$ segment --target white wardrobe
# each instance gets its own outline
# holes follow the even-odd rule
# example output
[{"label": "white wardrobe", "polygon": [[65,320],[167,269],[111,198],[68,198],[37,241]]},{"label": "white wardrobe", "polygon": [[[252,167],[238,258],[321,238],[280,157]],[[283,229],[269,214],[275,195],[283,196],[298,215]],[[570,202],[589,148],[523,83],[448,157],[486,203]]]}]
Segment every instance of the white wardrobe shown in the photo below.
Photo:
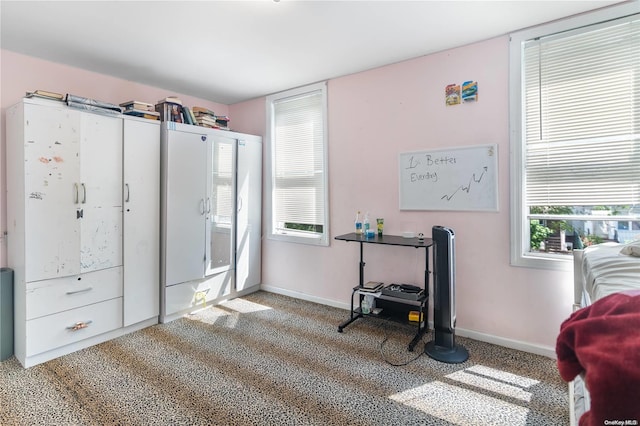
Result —
[{"label": "white wardrobe", "polygon": [[14,269],[15,355],[24,367],[28,367],[158,322],[159,306],[159,183],[160,129],[159,122],[116,115],[105,115],[69,108],[62,103],[32,98],[24,100],[6,110],[7,148],[7,182],[8,266]]},{"label": "white wardrobe", "polygon": [[171,122],[163,122],[161,128],[161,179],[162,183],[161,210],[162,237],[161,242],[161,299],[160,322],[167,322],[189,312],[226,299],[257,290],[261,279],[261,218],[262,142],[259,136],[249,135]]}]

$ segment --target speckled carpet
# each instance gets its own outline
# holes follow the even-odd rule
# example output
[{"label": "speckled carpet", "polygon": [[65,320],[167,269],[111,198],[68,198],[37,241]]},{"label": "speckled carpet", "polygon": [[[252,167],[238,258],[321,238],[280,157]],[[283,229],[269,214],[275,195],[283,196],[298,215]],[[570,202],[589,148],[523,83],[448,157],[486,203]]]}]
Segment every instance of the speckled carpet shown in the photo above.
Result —
[{"label": "speckled carpet", "polygon": [[[424,344],[419,342],[415,352],[407,352],[407,346],[415,330],[411,327],[374,318],[356,321],[339,334],[336,328],[349,314],[345,311],[266,292],[258,292],[165,324],[154,326],[28,369],[23,369],[14,357],[0,363],[0,425],[413,425],[565,425],[569,424],[567,387],[559,378],[554,360],[459,337],[456,341],[469,349],[470,359],[463,364],[443,364],[421,354]],[[424,342],[431,340],[430,333],[425,335]]]}]

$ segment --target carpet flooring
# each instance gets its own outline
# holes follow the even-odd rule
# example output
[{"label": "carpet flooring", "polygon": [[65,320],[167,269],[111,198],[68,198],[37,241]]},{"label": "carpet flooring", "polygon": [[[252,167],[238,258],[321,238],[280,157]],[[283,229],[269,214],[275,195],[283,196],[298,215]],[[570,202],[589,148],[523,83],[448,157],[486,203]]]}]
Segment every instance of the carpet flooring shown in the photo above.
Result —
[{"label": "carpet flooring", "polygon": [[406,348],[416,329],[412,327],[375,318],[359,319],[339,333],[336,327],[349,316],[346,311],[261,291],[184,317],[167,324],[160,324],[24,370],[14,357],[0,363],[0,425],[390,425],[569,425],[567,385],[559,378],[554,360],[473,340],[458,337],[456,341],[468,349],[471,357],[463,364],[444,364],[421,353],[425,343],[433,338],[428,332],[412,353]]}]

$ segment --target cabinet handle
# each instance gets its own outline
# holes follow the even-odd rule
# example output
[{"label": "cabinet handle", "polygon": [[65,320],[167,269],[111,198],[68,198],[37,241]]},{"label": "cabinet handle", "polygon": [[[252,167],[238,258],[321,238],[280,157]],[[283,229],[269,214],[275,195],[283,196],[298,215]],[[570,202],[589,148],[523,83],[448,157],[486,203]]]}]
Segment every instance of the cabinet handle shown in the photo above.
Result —
[{"label": "cabinet handle", "polygon": [[87,292],[92,290],[92,287],[88,287],[83,289],[73,291],[69,291],[65,293],[68,295],[71,295],[80,293]]},{"label": "cabinet handle", "polygon": [[75,196],[74,204],[78,204],[79,202],[79,197],[78,184],[74,182]]},{"label": "cabinet handle", "polygon": [[130,190],[129,185],[127,182],[125,185],[126,191],[126,195],[125,202],[129,202],[130,200]]},{"label": "cabinet handle", "polygon": [[88,327],[92,322],[92,320],[87,320],[89,321],[79,322],[78,322],[71,326],[67,326],[66,329],[72,331],[77,331]]},{"label": "cabinet handle", "polygon": [[200,200],[200,206],[199,204],[200,210],[200,214],[203,215],[205,214],[205,200],[203,199]]},{"label": "cabinet handle", "polygon": [[207,208],[206,213],[209,214],[211,213],[211,199],[209,198],[207,198]]},{"label": "cabinet handle", "polygon": [[84,183],[81,183],[81,184],[83,191],[83,198],[82,202],[83,204],[86,203],[86,187]]},{"label": "cabinet handle", "polygon": [[242,197],[238,197],[238,205],[237,210],[239,213],[242,209],[243,205],[243,199]]}]

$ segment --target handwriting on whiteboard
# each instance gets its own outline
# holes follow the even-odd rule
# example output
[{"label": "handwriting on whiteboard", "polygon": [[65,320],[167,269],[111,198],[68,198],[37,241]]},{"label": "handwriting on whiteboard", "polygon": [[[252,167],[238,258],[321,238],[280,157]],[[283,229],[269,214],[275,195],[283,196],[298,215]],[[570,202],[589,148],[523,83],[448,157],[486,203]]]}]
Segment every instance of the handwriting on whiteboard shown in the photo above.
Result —
[{"label": "handwriting on whiteboard", "polygon": [[460,185],[454,192],[450,194],[445,194],[440,198],[449,202],[457,193],[461,191],[469,193],[472,187],[473,183],[479,184],[487,171],[489,167],[485,166],[478,177],[474,172],[466,185]]}]

